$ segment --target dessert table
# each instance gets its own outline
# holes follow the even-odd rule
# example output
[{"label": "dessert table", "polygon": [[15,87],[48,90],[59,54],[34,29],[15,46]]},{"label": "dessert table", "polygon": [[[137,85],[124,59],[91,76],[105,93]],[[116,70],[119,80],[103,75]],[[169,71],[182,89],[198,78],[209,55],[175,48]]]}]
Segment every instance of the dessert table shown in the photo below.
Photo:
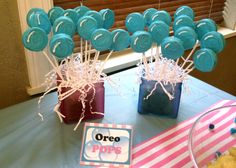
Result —
[{"label": "dessert table", "polygon": [[[57,92],[49,93],[43,100],[40,109],[38,109],[38,98],[33,99],[4,109],[0,110],[0,166],[6,168],[75,168],[82,167],[79,163],[81,145],[84,123],[82,123],[76,131],[72,131],[75,125],[67,125],[60,122],[53,110],[54,105],[57,103]],[[119,84],[118,89],[111,86],[105,82],[105,115],[103,119],[90,121],[95,122],[121,124],[128,124],[133,126],[134,130],[134,135],[133,144],[134,146],[146,140],[175,125],[192,117],[206,109],[218,101],[227,99],[236,100],[236,97],[195,78],[190,76],[188,81],[183,85],[183,89],[178,117],[177,119],[171,119],[150,115],[141,115],[137,113],[138,93],[137,69],[133,68],[110,76],[111,79]],[[43,123],[37,113],[40,111],[44,116]]]}]

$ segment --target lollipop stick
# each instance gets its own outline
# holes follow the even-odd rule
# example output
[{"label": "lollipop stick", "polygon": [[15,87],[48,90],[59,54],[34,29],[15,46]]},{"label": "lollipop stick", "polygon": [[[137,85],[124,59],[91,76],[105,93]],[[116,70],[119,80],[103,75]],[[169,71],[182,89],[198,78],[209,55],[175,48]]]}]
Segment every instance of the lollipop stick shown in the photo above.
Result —
[{"label": "lollipop stick", "polygon": [[87,59],[87,53],[88,41],[86,39],[85,44],[85,62],[89,61]]},{"label": "lollipop stick", "polygon": [[97,74],[101,74],[103,70],[106,63],[110,57],[113,52],[113,51],[112,49],[104,61],[101,68],[100,69],[99,73]]},{"label": "lollipop stick", "polygon": [[190,53],[185,60],[182,66],[180,67],[183,68],[184,66],[188,61],[196,49],[198,45],[198,43],[197,41]]},{"label": "lollipop stick", "polygon": [[186,74],[188,74],[194,70],[196,68],[194,67],[193,67],[187,71]]},{"label": "lollipop stick", "polygon": [[88,61],[90,62],[91,61],[90,56],[91,58],[91,54],[92,46],[90,42],[89,46],[89,50]]},{"label": "lollipop stick", "polygon": [[80,49],[81,53],[80,58],[81,56],[80,60],[82,64],[83,62],[83,40],[84,39],[80,38]]},{"label": "lollipop stick", "polygon": [[155,58],[155,67],[154,78],[156,78],[157,77],[158,69],[159,55],[159,46],[157,45],[156,53]]},{"label": "lollipop stick", "polygon": [[43,51],[43,53],[46,58],[54,69],[62,80],[63,80],[63,79],[62,75],[60,71],[58,71],[58,69],[51,60],[45,51]]},{"label": "lollipop stick", "polygon": [[142,56],[143,60],[145,69],[145,73],[146,73],[148,79],[150,79],[149,76],[150,71],[147,61],[145,54],[144,52]]}]

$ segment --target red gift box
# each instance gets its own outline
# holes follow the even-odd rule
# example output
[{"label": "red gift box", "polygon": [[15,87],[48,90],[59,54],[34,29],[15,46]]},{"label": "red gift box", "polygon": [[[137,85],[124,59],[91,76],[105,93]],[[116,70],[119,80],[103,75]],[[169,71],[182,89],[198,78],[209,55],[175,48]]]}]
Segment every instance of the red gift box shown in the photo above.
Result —
[{"label": "red gift box", "polygon": [[[85,99],[85,111],[83,120],[98,119],[103,118],[103,115],[99,114],[93,114],[90,112],[97,112],[105,114],[104,113],[104,95],[105,91],[104,86],[104,82],[94,83],[94,90],[92,87],[87,93],[87,95]],[[60,110],[61,114],[62,114],[66,117],[62,119],[66,124],[78,122],[80,120],[82,112],[83,112],[83,107],[82,103],[80,99],[81,93],[80,91],[76,91],[71,95],[61,101]],[[70,87],[66,88],[65,86],[61,91],[61,94],[66,92],[71,89]],[[95,95],[94,93],[95,90]]]}]

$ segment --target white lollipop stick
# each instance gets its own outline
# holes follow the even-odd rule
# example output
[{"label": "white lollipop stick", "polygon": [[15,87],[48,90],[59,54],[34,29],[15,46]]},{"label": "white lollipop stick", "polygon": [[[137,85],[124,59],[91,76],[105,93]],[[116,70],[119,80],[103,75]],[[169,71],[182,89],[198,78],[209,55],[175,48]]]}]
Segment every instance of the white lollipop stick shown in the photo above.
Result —
[{"label": "white lollipop stick", "polygon": [[90,64],[91,58],[90,60],[92,47],[91,42],[89,45],[89,51],[88,60]]},{"label": "white lollipop stick", "polygon": [[80,60],[82,64],[83,62],[83,40],[84,39],[80,38],[80,49],[81,53],[80,58],[81,56]]},{"label": "white lollipop stick", "polygon": [[88,53],[87,49],[88,45],[88,41],[86,39],[85,44],[85,62],[89,61],[87,59],[87,51]]},{"label": "white lollipop stick", "polygon": [[155,70],[153,76],[154,74],[154,78],[156,78],[158,73],[158,69],[159,55],[159,46],[157,45],[155,59]]},{"label": "white lollipop stick", "polygon": [[198,45],[198,41],[197,41],[190,53],[184,61],[184,62],[181,67],[182,69],[184,66],[188,61],[196,49]]},{"label": "white lollipop stick", "polygon": [[43,51],[43,53],[46,58],[49,62],[53,68],[59,76],[61,79],[62,81],[63,79],[63,77],[60,71],[58,71],[58,69],[54,64],[45,51]]},{"label": "white lollipop stick", "polygon": [[144,52],[142,55],[142,58],[144,63],[145,71],[147,78],[148,79],[150,79],[150,71],[147,61],[145,54]]},{"label": "white lollipop stick", "polygon": [[101,74],[103,70],[105,65],[113,52],[113,51],[112,49],[104,61],[102,65],[98,74],[100,75]]}]

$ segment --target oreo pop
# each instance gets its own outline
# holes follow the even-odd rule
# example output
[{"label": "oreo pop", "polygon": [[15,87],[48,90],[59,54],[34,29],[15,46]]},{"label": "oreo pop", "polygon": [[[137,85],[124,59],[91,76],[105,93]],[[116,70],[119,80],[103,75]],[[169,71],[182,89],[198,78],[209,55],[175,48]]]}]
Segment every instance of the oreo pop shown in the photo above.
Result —
[{"label": "oreo pop", "polygon": [[152,23],[148,28],[148,33],[149,31],[152,36],[153,41],[157,43],[159,45],[160,45],[163,39],[169,36],[169,27],[165,22],[161,21],[156,21]]},{"label": "oreo pop", "polygon": [[217,57],[214,51],[210,50],[212,49],[202,48],[204,49],[201,49],[195,52],[193,56],[194,66],[200,71],[204,72],[208,72],[212,71],[215,67],[217,62]]},{"label": "oreo pop", "polygon": [[31,13],[27,19],[27,24],[28,22],[29,27],[38,27],[42,29],[48,34],[50,33],[51,29],[51,23],[49,19],[47,14],[46,13],[41,11],[40,9],[38,12],[35,12]]},{"label": "oreo pop", "polygon": [[184,53],[184,49],[183,42],[179,39],[175,37],[169,37],[165,38],[161,44],[161,51],[163,56],[169,59],[171,59],[175,60],[181,57]]},{"label": "oreo pop", "polygon": [[101,28],[96,30],[92,33],[91,38],[91,43],[94,48],[99,51],[104,51],[109,49],[112,43],[112,37],[111,33],[108,30]]},{"label": "oreo pop", "polygon": [[139,31],[135,32],[131,37],[131,41],[130,44],[131,48],[136,52],[141,53],[147,52],[146,51],[151,48],[152,44],[152,38],[151,34],[145,31]]},{"label": "oreo pop", "polygon": [[115,21],[115,15],[113,11],[109,9],[103,9],[98,12],[102,15],[103,23],[103,28],[108,29],[110,29],[113,25]]},{"label": "oreo pop", "polygon": [[184,49],[187,50],[193,48],[193,47],[196,43],[197,39],[197,35],[194,30],[195,29],[190,28],[192,27],[183,26],[185,27],[181,27],[174,32],[174,36],[180,39],[183,43]]},{"label": "oreo pop", "polygon": [[156,12],[152,15],[151,20],[151,22],[160,21],[162,21],[165,22],[169,27],[171,23],[171,17],[169,13],[163,10],[161,10]]},{"label": "oreo pop", "polygon": [[95,11],[89,11],[87,12],[86,12],[84,16],[90,16],[94,18],[97,22],[97,28],[102,28],[103,26],[103,20],[102,16],[99,12]]},{"label": "oreo pop", "polygon": [[64,11],[65,10],[60,7],[54,7],[50,9],[48,13],[48,16],[51,23],[53,26],[53,24],[57,18],[61,17],[62,15],[63,17]]},{"label": "oreo pop", "polygon": [[217,32],[213,31],[208,33],[203,36],[200,42],[201,44],[201,48],[208,48],[212,50],[216,53],[218,53],[222,51],[224,49],[225,45],[225,40],[223,35]]},{"label": "oreo pop", "polygon": [[133,33],[137,31],[141,31],[144,30],[145,26],[145,20],[142,14],[141,14],[137,12],[129,14],[126,18],[125,25],[127,29],[130,33]]},{"label": "oreo pop", "polygon": [[39,8],[33,8],[29,10],[26,17],[27,24],[29,25],[29,21],[32,14],[33,15],[38,13],[42,13],[47,15],[47,14],[43,9]]},{"label": "oreo pop", "polygon": [[190,27],[194,29],[195,29],[195,25],[194,22],[189,16],[185,15],[182,15],[178,17],[174,20],[173,26],[173,30],[175,31],[181,27],[186,26]]},{"label": "oreo pop", "polygon": [[58,34],[63,33],[68,35],[72,37],[75,33],[76,29],[76,27],[74,23],[70,18],[63,16],[57,19],[56,20],[53,25],[53,32],[54,34]]},{"label": "oreo pop", "polygon": [[199,22],[197,22],[196,26],[196,30],[198,37],[199,40],[201,40],[204,35],[209,32],[213,31],[217,31],[217,27],[214,21],[210,19],[204,19],[200,20]]},{"label": "oreo pop", "polygon": [[74,9],[78,15],[79,19],[80,18],[83,16],[84,16],[85,13],[91,10],[87,7],[85,6],[79,6]]},{"label": "oreo pop", "polygon": [[74,47],[74,43],[72,39],[69,35],[63,34],[58,34],[54,35],[51,39],[49,44],[51,53],[57,57],[58,59],[62,59],[66,57],[71,55],[73,52]]},{"label": "oreo pop", "polygon": [[65,9],[64,15],[65,17],[69,17],[74,23],[76,25],[79,18],[77,12],[73,9],[67,9],[66,11]]},{"label": "oreo pop", "polygon": [[22,41],[25,47],[26,48],[31,51],[35,51],[36,52],[41,51],[46,47],[48,42],[48,38],[46,33],[43,29],[36,27],[32,27],[34,28],[30,28],[24,32],[22,39]]},{"label": "oreo pop", "polygon": [[91,39],[91,35],[97,28],[97,22],[93,17],[89,16],[83,16],[83,17],[79,19],[77,25],[77,29],[79,36],[85,39],[85,40],[89,40]]},{"label": "oreo pop", "polygon": [[194,13],[192,9],[193,8],[191,8],[188,6],[183,6],[179,7],[176,11],[174,15],[174,18],[176,18],[182,15],[186,15],[190,17],[193,21],[194,19]]},{"label": "oreo pop", "polygon": [[146,24],[148,27],[151,23],[151,19],[152,15],[158,11],[158,10],[154,8],[150,8],[146,10],[143,12],[143,15],[145,19]]},{"label": "oreo pop", "polygon": [[117,29],[113,31],[112,30],[111,36],[112,34],[112,42],[111,49],[109,50],[119,51],[123,50],[129,46],[130,44],[130,36],[128,32],[122,29]]}]

